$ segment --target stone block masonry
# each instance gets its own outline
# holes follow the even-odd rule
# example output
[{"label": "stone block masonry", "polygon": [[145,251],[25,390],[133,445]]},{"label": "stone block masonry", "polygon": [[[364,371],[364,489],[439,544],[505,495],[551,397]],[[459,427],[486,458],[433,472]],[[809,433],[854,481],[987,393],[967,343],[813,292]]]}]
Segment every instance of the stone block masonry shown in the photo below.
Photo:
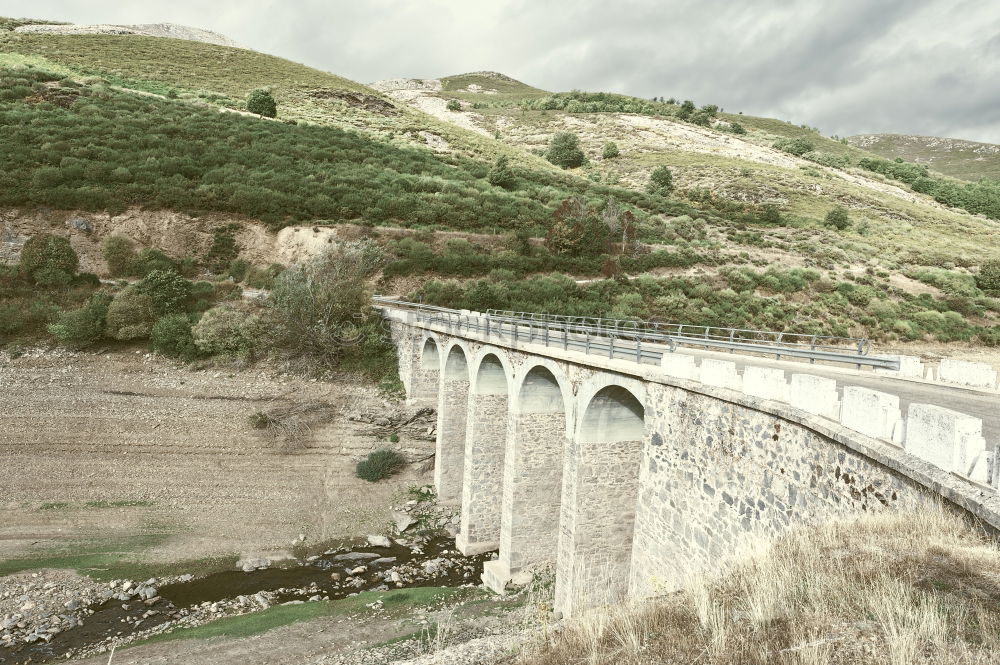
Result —
[{"label": "stone block masonry", "polygon": [[439,500],[446,503],[458,503],[462,497],[466,430],[467,426],[467,410],[469,391],[469,383],[467,379],[450,379],[446,376],[440,383],[439,394],[436,455],[434,474],[435,487]]},{"label": "stone block masonry", "polygon": [[462,493],[462,509],[460,531],[456,543],[459,550],[468,556],[498,548],[500,538],[504,456],[507,443],[508,417],[508,395],[471,394],[469,402]]},{"label": "stone block masonry", "polygon": [[836,381],[829,378],[805,374],[792,374],[789,396],[790,405],[810,413],[839,421],[841,410]]},{"label": "stone block masonry", "polygon": [[701,360],[699,376],[701,382],[708,385],[737,390],[742,390],[742,385],[741,378],[736,369],[735,363],[730,361],[725,361],[706,358]]},{"label": "stone block masonry", "polygon": [[787,402],[789,398],[789,387],[783,370],[756,366],[749,366],[744,369],[743,380],[743,388],[746,393],[765,399]]},{"label": "stone block masonry", "polygon": [[998,378],[997,371],[987,364],[954,359],[946,358],[940,361],[938,372],[938,379],[943,382],[972,387],[992,389],[997,388]]}]

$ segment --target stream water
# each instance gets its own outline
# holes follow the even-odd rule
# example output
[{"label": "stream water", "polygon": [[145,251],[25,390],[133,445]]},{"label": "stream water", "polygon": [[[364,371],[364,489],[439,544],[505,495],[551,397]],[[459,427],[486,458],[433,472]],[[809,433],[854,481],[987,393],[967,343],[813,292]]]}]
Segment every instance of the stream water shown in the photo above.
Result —
[{"label": "stream water", "polygon": [[[357,592],[382,588],[407,588],[427,586],[457,586],[470,583],[479,584],[484,562],[491,558],[491,553],[466,558],[454,550],[454,540],[440,537],[422,543],[416,553],[408,546],[394,544],[390,547],[357,547],[347,551],[335,551],[310,561],[298,562],[288,567],[263,569],[248,573],[237,571],[220,572],[186,582],[164,585],[158,589],[160,601],[150,606],[139,600],[125,602],[113,599],[92,608],[94,614],[85,618],[81,625],[53,636],[51,640],[19,645],[11,649],[0,648],[0,665],[28,665],[64,658],[72,652],[116,638],[123,638],[176,619],[180,610],[196,608],[204,603],[214,603],[267,591],[273,604],[306,600],[317,595],[331,600],[346,597]],[[399,584],[387,582],[380,573],[400,567],[424,570],[422,564],[441,559],[449,561],[455,565],[430,564],[433,573],[401,576]],[[353,575],[353,585],[344,582],[358,566],[365,566],[365,572]]]}]

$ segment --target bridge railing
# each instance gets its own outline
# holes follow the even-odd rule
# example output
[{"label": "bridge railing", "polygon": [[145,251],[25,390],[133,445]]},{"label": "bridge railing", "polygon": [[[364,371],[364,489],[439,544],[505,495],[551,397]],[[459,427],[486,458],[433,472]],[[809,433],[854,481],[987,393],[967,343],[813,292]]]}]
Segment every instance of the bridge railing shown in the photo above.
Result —
[{"label": "bridge railing", "polygon": [[658,363],[665,352],[670,353],[679,345],[771,356],[801,358],[810,362],[821,361],[894,370],[899,369],[899,359],[869,355],[870,345],[866,339],[687,325],[568,316],[496,310],[488,310],[485,314],[375,296],[373,300],[377,305],[410,311],[427,322],[506,337],[516,342],[524,341],[603,355],[609,358],[628,358],[639,362]]}]

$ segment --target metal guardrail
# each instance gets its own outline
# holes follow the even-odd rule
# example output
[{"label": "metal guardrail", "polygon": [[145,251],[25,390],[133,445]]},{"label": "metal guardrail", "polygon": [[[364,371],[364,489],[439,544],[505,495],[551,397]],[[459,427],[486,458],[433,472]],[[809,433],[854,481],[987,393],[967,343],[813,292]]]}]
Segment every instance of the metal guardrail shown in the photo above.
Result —
[{"label": "metal guardrail", "polygon": [[483,314],[374,296],[373,301],[383,306],[411,311],[427,323],[436,323],[460,330],[474,331],[508,338],[515,342],[523,341],[599,354],[605,357],[629,359],[643,363],[659,363],[664,353],[673,352],[678,345],[771,356],[802,358],[812,362],[821,361],[889,369],[899,369],[899,360],[868,355],[871,347],[867,339],[837,337],[673,324],[490,310]]}]

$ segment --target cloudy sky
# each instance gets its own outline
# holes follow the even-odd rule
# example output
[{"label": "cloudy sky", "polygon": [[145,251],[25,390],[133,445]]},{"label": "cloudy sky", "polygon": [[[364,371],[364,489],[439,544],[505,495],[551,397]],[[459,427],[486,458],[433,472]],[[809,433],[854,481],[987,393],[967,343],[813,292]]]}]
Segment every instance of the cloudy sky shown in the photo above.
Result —
[{"label": "cloudy sky", "polygon": [[175,22],[220,31],[248,47],[292,59],[363,82],[396,77],[428,78],[484,69],[497,70],[544,89],[621,92],[646,97],[661,95],[717,104],[726,109],[814,125],[826,135],[889,132],[947,136],[1000,143],[1000,2],[996,0],[505,0],[143,0],[35,0],[28,2],[0,0],[0,15],[57,19],[80,23]]}]

